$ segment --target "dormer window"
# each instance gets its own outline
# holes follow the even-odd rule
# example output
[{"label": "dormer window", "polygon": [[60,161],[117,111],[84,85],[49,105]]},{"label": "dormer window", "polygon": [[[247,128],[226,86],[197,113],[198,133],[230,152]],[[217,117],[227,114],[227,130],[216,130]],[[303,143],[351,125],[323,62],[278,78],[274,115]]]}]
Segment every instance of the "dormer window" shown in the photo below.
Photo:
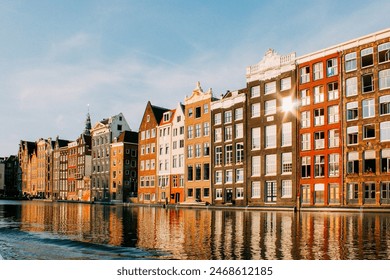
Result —
[{"label": "dormer window", "polygon": [[166,122],[170,120],[170,112],[166,112],[166,114],[165,112],[163,116],[164,122]]}]

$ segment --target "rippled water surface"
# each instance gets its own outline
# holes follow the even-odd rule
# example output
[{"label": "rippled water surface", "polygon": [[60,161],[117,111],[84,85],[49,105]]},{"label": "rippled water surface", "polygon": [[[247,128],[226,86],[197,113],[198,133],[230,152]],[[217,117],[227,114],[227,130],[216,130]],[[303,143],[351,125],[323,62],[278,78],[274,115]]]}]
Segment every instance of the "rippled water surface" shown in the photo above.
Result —
[{"label": "rippled water surface", "polygon": [[9,259],[51,259],[55,260],[74,259],[273,259],[390,259],[390,214],[384,213],[376,214],[346,213],[303,213],[217,210],[203,209],[167,209],[151,207],[131,207],[66,203],[54,203],[35,201],[0,201],[0,258]]}]

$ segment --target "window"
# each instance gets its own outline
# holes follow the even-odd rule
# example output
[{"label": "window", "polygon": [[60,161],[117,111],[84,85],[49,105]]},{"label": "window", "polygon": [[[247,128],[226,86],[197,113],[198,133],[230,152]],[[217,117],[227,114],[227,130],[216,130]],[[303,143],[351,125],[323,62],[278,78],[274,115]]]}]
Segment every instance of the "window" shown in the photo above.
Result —
[{"label": "window", "polygon": [[304,184],[306,185],[301,185],[301,200],[302,204],[306,204],[310,203],[310,185]]},{"label": "window", "polygon": [[225,173],[225,183],[227,184],[231,184],[233,181],[233,171],[231,170],[226,170]]},{"label": "window", "polygon": [[216,147],[215,148],[215,165],[222,165],[222,147],[220,146]]},{"label": "window", "polygon": [[190,144],[187,148],[187,158],[192,158],[193,156],[193,146],[191,145]]},{"label": "window", "polygon": [[357,152],[349,152],[347,155],[347,174],[359,174],[359,153]]},{"label": "window", "polygon": [[305,134],[301,134],[301,150],[303,151],[312,149],[311,148],[311,143],[310,139],[311,134],[309,133],[303,133]]},{"label": "window", "polygon": [[369,125],[364,125],[363,128],[363,139],[375,138],[375,125],[373,124],[367,124]]},{"label": "window", "polygon": [[203,125],[203,134],[204,136],[208,136],[209,134],[210,129],[208,121],[207,123],[206,121]]},{"label": "window", "polygon": [[203,168],[203,180],[207,180],[205,181],[209,180],[210,174],[210,164],[208,163],[204,163]]},{"label": "window", "polygon": [[201,164],[196,164],[195,167],[195,180],[197,181],[201,180]]},{"label": "window", "polygon": [[189,108],[188,111],[188,117],[192,117],[193,113],[193,109],[191,108]]},{"label": "window", "polygon": [[321,62],[317,63],[316,62],[313,66],[313,81],[318,80],[323,78],[323,63]]},{"label": "window", "polygon": [[317,204],[319,203],[320,204],[324,203],[324,184],[315,184],[314,187],[314,203]]},{"label": "window", "polygon": [[207,142],[203,144],[203,155],[205,156],[209,156],[210,154],[210,147],[208,142]]},{"label": "window", "polygon": [[272,82],[266,83],[265,85],[265,89],[264,93],[265,95],[275,93],[276,91],[276,82],[274,81]]},{"label": "window", "polygon": [[254,182],[252,182],[251,189],[252,198],[260,198],[260,193],[261,195],[260,188],[260,182],[256,181]]},{"label": "window", "polygon": [[235,118],[236,122],[238,120],[242,120],[243,118],[243,108],[239,108],[235,109]]},{"label": "window", "polygon": [[224,129],[224,140],[227,141],[231,141],[233,137],[232,132],[232,126],[226,126]]},{"label": "window", "polygon": [[282,91],[287,90],[291,88],[291,77],[289,77],[281,79],[280,84],[280,90]]},{"label": "window", "polygon": [[317,155],[319,156],[315,156],[315,165],[314,176],[317,177],[324,177],[325,173],[325,156],[321,155]]},{"label": "window", "polygon": [[254,98],[252,97],[256,97],[260,96],[260,86],[255,86],[251,88],[251,97]]},{"label": "window", "polygon": [[379,71],[379,90],[386,89],[390,88],[390,69],[386,69],[386,70]]},{"label": "window", "polygon": [[233,160],[233,150],[232,145],[226,145],[225,148],[225,163],[226,165],[231,164],[232,164]]},{"label": "window", "polygon": [[243,143],[237,143],[236,146],[236,161],[237,165],[238,163],[242,163],[244,159],[244,147]]},{"label": "window", "polygon": [[243,138],[243,124],[241,123],[237,124],[235,124],[235,138],[238,139]]},{"label": "window", "polygon": [[358,143],[358,127],[356,126],[350,126],[352,127],[347,127],[347,145],[353,145]]},{"label": "window", "polygon": [[329,203],[339,203],[340,201],[340,197],[339,192],[340,194],[340,188],[338,184],[329,184]]},{"label": "window", "polygon": [[222,189],[216,189],[216,200],[222,200]]},{"label": "window", "polygon": [[380,125],[380,138],[381,142],[390,141],[390,122],[381,122]]},{"label": "window", "polygon": [[265,189],[266,199],[265,197],[266,202],[276,202],[277,198],[277,185],[276,181],[266,181],[265,184]]},{"label": "window", "polygon": [[252,174],[250,175],[255,176],[260,176],[260,156],[253,156],[252,159]]},{"label": "window", "polygon": [[272,99],[272,100],[265,101],[264,115],[269,115],[276,114],[276,99]]},{"label": "window", "polygon": [[193,167],[192,165],[188,165],[187,168],[187,181],[193,181]]},{"label": "window", "polygon": [[381,171],[387,173],[389,173],[390,171],[390,149],[383,149],[381,152]]},{"label": "window", "polygon": [[195,157],[199,158],[201,155],[201,144],[196,144],[195,147]]},{"label": "window", "polygon": [[256,149],[260,149],[260,128],[258,127],[256,128],[252,128],[251,132],[252,136],[252,150]]},{"label": "window", "polygon": [[207,114],[209,111],[209,104],[204,104],[203,108],[204,112],[204,114]]},{"label": "window", "polygon": [[306,128],[310,127],[310,111],[305,111],[301,113],[301,126],[302,128]]},{"label": "window", "polygon": [[166,122],[170,120],[170,114],[172,113],[169,112],[167,112],[163,114],[163,118],[164,122]]},{"label": "window", "polygon": [[366,99],[362,101],[363,113],[363,118],[367,118],[374,117],[375,115],[375,103],[374,99]]},{"label": "window", "polygon": [[300,91],[301,105],[302,106],[310,105],[310,93],[308,89],[305,89]]},{"label": "window", "polygon": [[244,189],[242,188],[237,188],[236,191],[236,199],[243,199],[244,197]]},{"label": "window", "polygon": [[329,175],[330,177],[335,176],[339,176],[339,154],[330,154],[329,157]]},{"label": "window", "polygon": [[325,147],[325,133],[323,131],[319,131],[314,133],[315,144],[314,148],[317,149],[324,149]]},{"label": "window", "polygon": [[314,103],[319,103],[324,102],[324,97],[323,86],[317,86],[315,87],[314,88]]},{"label": "window", "polygon": [[232,121],[232,111],[225,111],[224,114],[224,123],[231,123]]},{"label": "window", "polygon": [[376,154],[374,150],[366,150],[365,152],[364,150],[364,155],[363,166],[364,172],[369,173],[375,173],[376,171]]},{"label": "window", "polygon": [[347,114],[347,121],[353,120],[357,120],[358,118],[358,102],[356,101],[354,102],[350,102],[346,104]]},{"label": "window", "polygon": [[215,128],[214,133],[214,142],[218,142],[222,141],[222,129],[220,128]]},{"label": "window", "polygon": [[379,99],[379,105],[380,115],[385,115],[390,114],[390,95],[386,95],[384,96],[380,96]]},{"label": "window", "polygon": [[314,124],[315,126],[319,126],[324,125],[324,110],[323,108],[319,108],[314,110]]},{"label": "window", "polygon": [[282,198],[292,198],[292,181],[290,180],[282,180]]},{"label": "window", "polygon": [[188,126],[187,131],[187,137],[188,139],[192,139],[193,137],[193,126]]},{"label": "window", "polygon": [[384,203],[389,204],[390,202],[390,182],[381,182],[381,203]]},{"label": "window", "polygon": [[201,137],[201,124],[196,124],[195,127],[195,137],[197,138]]},{"label": "window", "polygon": [[371,74],[367,74],[369,75],[363,75],[362,78],[362,92],[365,93],[370,92],[374,90],[373,75]]},{"label": "window", "polygon": [[302,156],[301,169],[301,174],[302,178],[310,178],[311,174],[311,160],[310,156],[304,156],[303,158]]},{"label": "window", "polygon": [[283,123],[282,126],[282,147],[291,146],[292,144],[292,123],[290,122],[286,123]]},{"label": "window", "polygon": [[294,102],[293,104],[291,96],[286,96],[288,97],[283,97],[282,99],[281,110],[284,112],[290,112],[292,111],[294,107]]},{"label": "window", "polygon": [[390,42],[389,42],[382,44],[378,46],[378,59],[379,63],[387,62],[390,61]]},{"label": "window", "polygon": [[375,203],[376,192],[375,187],[375,183],[373,182],[365,182],[363,183],[364,195],[364,202],[367,203]]},{"label": "window", "polygon": [[327,85],[328,91],[328,100],[335,100],[339,98],[338,86],[338,82],[332,82],[334,83],[330,83]]},{"label": "window", "polygon": [[328,123],[330,124],[334,123],[338,123],[339,121],[339,109],[338,105],[334,105],[336,106],[329,106],[328,109]]},{"label": "window", "polygon": [[215,171],[215,184],[222,184],[222,171],[218,170],[219,171]]},{"label": "window", "polygon": [[359,197],[359,187],[358,183],[350,183],[347,185],[347,189],[348,201],[354,202],[358,202],[357,201]]},{"label": "window", "polygon": [[346,79],[346,96],[348,97],[357,95],[357,77],[351,77],[353,78]]},{"label": "window", "polygon": [[180,129],[180,133],[179,131],[180,135],[182,135],[184,134],[184,126],[181,126]]},{"label": "window", "polygon": [[260,103],[254,103],[256,104],[252,104],[251,107],[251,116],[252,118],[257,117],[261,116],[260,115]]},{"label": "window", "polygon": [[348,72],[355,70],[356,70],[357,66],[356,56],[356,52],[354,52],[345,55],[345,71]]},{"label": "window", "polygon": [[218,113],[214,115],[214,124],[216,125],[221,124],[221,113]]},{"label": "window", "polygon": [[292,173],[292,154],[291,152],[289,153],[282,153],[282,173],[284,174],[288,174]]},{"label": "window", "polygon": [[369,48],[368,48],[361,50],[361,67],[367,67],[373,65],[373,48],[371,47]]},{"label": "window", "polygon": [[239,168],[241,169],[236,169],[236,180],[234,181],[239,182],[243,182],[244,178],[244,172],[243,168]]},{"label": "window", "polygon": [[310,82],[310,67],[308,66],[304,67],[303,66],[300,70],[300,82],[301,84],[305,83]]},{"label": "window", "polygon": [[333,130],[329,130],[328,135],[329,135],[328,140],[328,147],[331,148],[339,147],[340,138],[339,131],[338,129],[331,129]]},{"label": "window", "polygon": [[265,155],[265,175],[276,175],[276,169],[277,165],[276,164],[276,154]]},{"label": "window", "polygon": [[275,148],[276,146],[276,125],[265,126],[265,148]]},{"label": "window", "polygon": [[338,74],[337,62],[337,58],[334,58],[327,60],[327,77],[329,77],[334,76]]}]

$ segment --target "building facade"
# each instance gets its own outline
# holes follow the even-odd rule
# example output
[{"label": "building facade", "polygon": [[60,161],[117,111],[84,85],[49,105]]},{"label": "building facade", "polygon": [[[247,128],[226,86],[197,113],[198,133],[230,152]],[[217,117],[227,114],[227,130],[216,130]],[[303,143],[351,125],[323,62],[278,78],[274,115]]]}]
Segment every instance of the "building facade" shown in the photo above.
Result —
[{"label": "building facade", "polygon": [[211,164],[211,180],[213,188],[213,204],[220,205],[228,205],[247,206],[246,170],[246,161],[245,154],[246,142],[245,138],[246,126],[246,90],[227,92],[222,98],[211,103],[211,134],[213,138],[211,142],[211,153],[212,157]]},{"label": "building facade", "polygon": [[123,131],[131,130],[127,122],[122,113],[103,120],[95,124],[91,130],[92,142],[92,170],[91,183],[92,181],[91,198],[92,201],[108,201],[110,197],[109,196],[110,165],[110,145],[114,138],[118,137]]},{"label": "building facade", "polygon": [[137,183],[138,139],[138,133],[130,131],[123,131],[114,141],[111,145],[110,150],[111,155],[110,160],[110,200],[114,202],[130,202],[130,199],[137,196]]},{"label": "building facade", "polygon": [[344,116],[343,122],[344,150],[343,162],[345,175],[344,182],[344,203],[348,206],[363,206],[367,207],[390,206],[390,101],[390,29],[375,33],[353,40],[342,45],[341,59],[342,63],[343,102]]},{"label": "building facade", "polygon": [[149,100],[146,106],[139,130],[139,137],[138,164],[139,168],[138,173],[138,200],[140,203],[151,204],[157,203],[157,184],[156,180],[157,176],[157,149],[158,145],[157,134],[157,128],[163,117],[164,113],[169,111],[168,109],[152,105]]},{"label": "building facade", "polygon": [[297,194],[296,186],[297,182],[297,168],[296,164],[297,154],[296,135],[297,131],[296,110],[296,79],[295,52],[285,56],[278,55],[275,51],[270,49],[259,63],[248,67],[246,76],[248,96],[246,105],[248,109],[247,118],[247,158],[246,171],[248,191],[248,204],[254,206],[272,206],[295,207]]},{"label": "building facade", "polygon": [[320,206],[329,205],[340,206],[341,202],[340,197],[342,186],[342,156],[341,121],[340,113],[341,111],[341,100],[339,92],[340,81],[339,80],[340,67],[339,53],[336,48],[332,48],[306,55],[297,59],[298,76],[299,126],[299,157],[297,161],[300,165],[300,176],[299,180],[300,194],[300,202],[302,206]]},{"label": "building facade", "polygon": [[189,97],[185,98],[185,131],[186,135],[185,142],[185,164],[186,168],[185,179],[185,200],[190,203],[195,202],[212,203],[211,181],[210,180],[211,156],[210,152],[211,136],[210,130],[211,120],[211,113],[210,108],[211,102],[215,100],[211,89],[204,93],[198,81],[197,86]]},{"label": "building facade", "polygon": [[171,160],[172,164],[171,168],[172,180],[170,192],[170,198],[169,203],[178,203],[183,202],[185,197],[184,188],[184,182],[185,168],[184,163],[185,149],[184,145],[185,141],[185,107],[180,102],[176,108],[175,113],[173,117],[172,124],[172,156]]}]

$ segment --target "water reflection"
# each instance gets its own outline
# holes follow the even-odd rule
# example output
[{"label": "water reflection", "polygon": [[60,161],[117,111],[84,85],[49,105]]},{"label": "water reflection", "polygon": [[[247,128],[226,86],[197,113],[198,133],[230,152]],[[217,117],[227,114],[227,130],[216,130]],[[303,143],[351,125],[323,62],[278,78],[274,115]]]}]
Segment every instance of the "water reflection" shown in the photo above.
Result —
[{"label": "water reflection", "polygon": [[0,228],[18,226],[21,231],[46,233],[51,239],[62,238],[96,244],[104,244],[121,247],[136,247],[152,251],[161,251],[167,254],[155,256],[159,258],[180,259],[390,259],[390,214],[329,213],[305,213],[211,210],[181,209],[166,209],[150,207],[129,207],[82,204],[29,202],[4,204],[0,201]]}]

